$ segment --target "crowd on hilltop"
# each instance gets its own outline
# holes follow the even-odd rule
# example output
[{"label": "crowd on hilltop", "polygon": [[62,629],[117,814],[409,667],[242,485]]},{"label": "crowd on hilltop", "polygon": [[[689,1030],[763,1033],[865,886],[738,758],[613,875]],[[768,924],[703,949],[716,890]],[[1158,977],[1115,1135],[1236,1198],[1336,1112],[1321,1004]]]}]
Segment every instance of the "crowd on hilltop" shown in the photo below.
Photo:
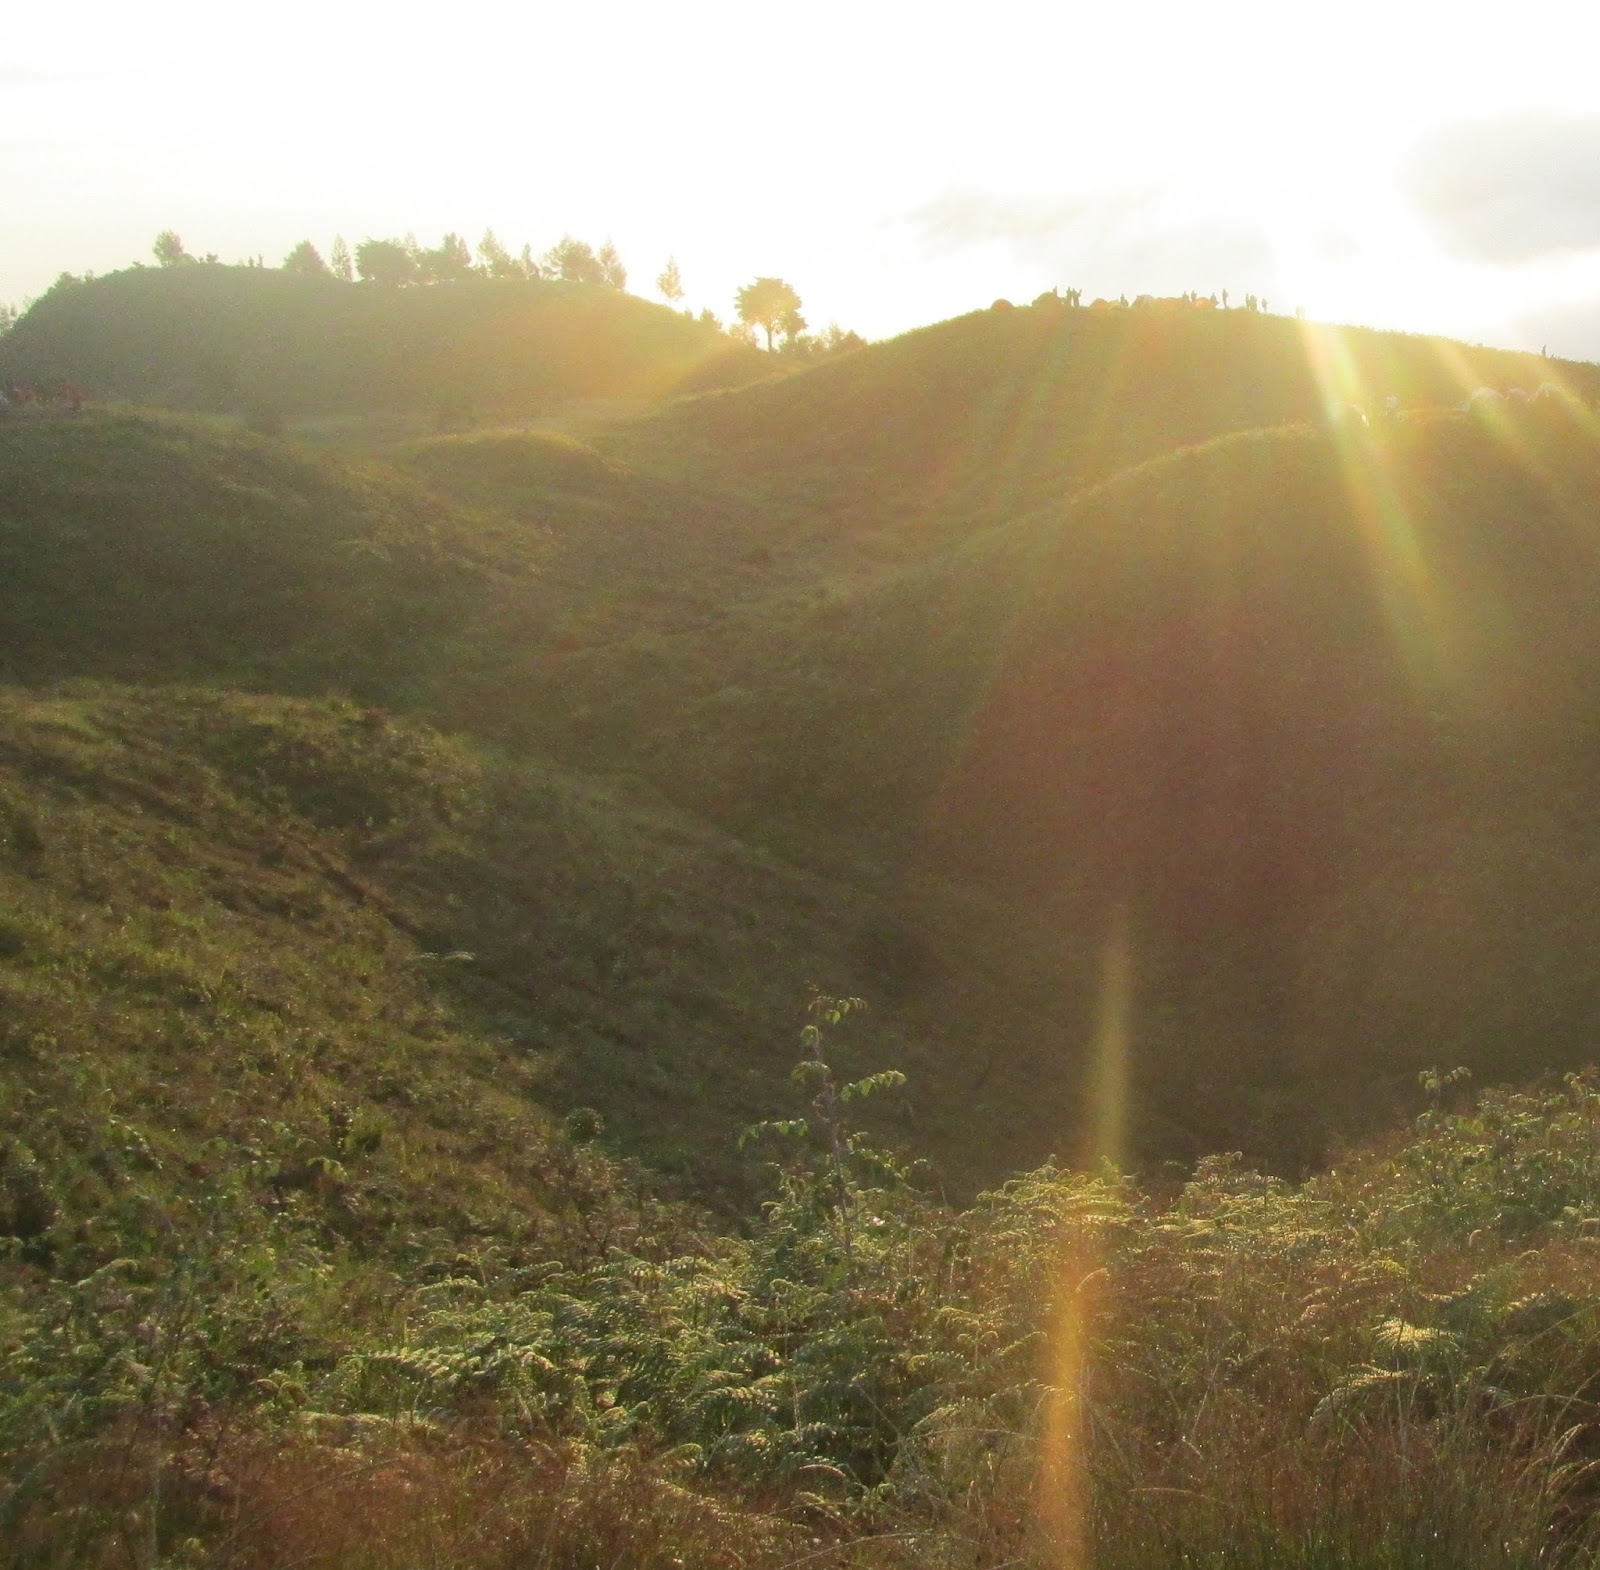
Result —
[{"label": "crowd on hilltop", "polygon": [[[1093,311],[1105,311],[1125,309],[1179,311],[1198,309],[1213,310],[1230,308],[1230,292],[1226,289],[1206,295],[1191,291],[1171,297],[1140,293],[1131,302],[1125,292],[1114,300],[1102,297],[1094,298],[1086,308]],[[1036,308],[1078,308],[1083,306],[1082,289],[1053,287],[1037,296],[1031,303]],[[1244,297],[1243,309],[1248,312],[1270,314],[1270,302],[1264,297],[1251,293]],[[994,301],[992,309],[1012,309],[1012,301],[1002,298]],[[1297,308],[1296,316],[1303,319],[1304,311]]]}]

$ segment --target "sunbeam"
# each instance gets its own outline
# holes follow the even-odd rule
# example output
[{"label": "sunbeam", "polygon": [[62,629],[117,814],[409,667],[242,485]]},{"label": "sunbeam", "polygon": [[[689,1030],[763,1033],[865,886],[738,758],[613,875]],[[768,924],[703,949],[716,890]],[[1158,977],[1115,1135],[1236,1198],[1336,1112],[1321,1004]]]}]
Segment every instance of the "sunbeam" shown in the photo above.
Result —
[{"label": "sunbeam", "polygon": [[1394,645],[1419,692],[1441,690],[1459,668],[1459,638],[1444,597],[1426,559],[1419,530],[1391,471],[1389,447],[1368,423],[1364,404],[1380,395],[1358,373],[1343,335],[1310,325],[1301,332],[1308,363],[1321,391],[1342,478]]}]

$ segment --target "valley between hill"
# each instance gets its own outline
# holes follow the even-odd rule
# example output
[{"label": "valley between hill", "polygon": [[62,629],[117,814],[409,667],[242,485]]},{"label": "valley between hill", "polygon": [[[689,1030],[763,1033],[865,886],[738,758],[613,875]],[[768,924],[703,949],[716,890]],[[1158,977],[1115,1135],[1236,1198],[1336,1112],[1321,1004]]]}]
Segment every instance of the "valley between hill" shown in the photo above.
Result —
[{"label": "valley between hill", "polygon": [[[783,375],[672,313],[584,285],[382,292],[238,268],[77,283],[46,298],[0,344],[0,376],[59,374],[124,397],[0,419],[0,1219],[4,1565],[411,1563],[425,1540],[459,1565],[1047,1563],[1092,1539],[1104,1564],[1588,1563],[1594,1145],[1600,775],[1600,368],[1236,312],[985,311]],[[1224,1503],[1246,1480],[1259,1533],[1242,1535]],[[1466,400],[1514,382],[1538,398]]]}]

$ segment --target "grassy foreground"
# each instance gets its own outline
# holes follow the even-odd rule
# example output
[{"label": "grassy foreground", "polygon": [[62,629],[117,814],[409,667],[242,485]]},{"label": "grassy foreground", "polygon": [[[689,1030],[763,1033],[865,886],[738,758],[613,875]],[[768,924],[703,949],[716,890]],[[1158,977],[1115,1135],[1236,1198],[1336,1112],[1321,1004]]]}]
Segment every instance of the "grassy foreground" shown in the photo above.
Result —
[{"label": "grassy foreground", "polygon": [[770,1199],[736,1236],[692,1224],[616,1225],[601,1247],[475,1246],[378,1275],[371,1255],[333,1245],[309,1214],[248,1185],[97,1267],[51,1268],[41,1174],[11,1143],[3,1178],[9,1232],[0,1440],[9,1459],[0,1500],[7,1566],[622,1566],[1057,1566],[1528,1567],[1594,1563],[1595,1382],[1600,1373],[1600,1320],[1589,1288],[1600,1238],[1600,1091],[1590,1079],[1470,1100],[1437,1075],[1415,1131],[1296,1187],[1215,1157],[1168,1190],[1137,1187],[1116,1173],[1039,1169],[957,1213],[919,1192],[912,1174],[860,1136],[848,1114],[884,1077],[839,1085],[827,1063],[850,1006],[819,1000],[797,1077],[803,1115],[764,1131],[778,1145]]}]

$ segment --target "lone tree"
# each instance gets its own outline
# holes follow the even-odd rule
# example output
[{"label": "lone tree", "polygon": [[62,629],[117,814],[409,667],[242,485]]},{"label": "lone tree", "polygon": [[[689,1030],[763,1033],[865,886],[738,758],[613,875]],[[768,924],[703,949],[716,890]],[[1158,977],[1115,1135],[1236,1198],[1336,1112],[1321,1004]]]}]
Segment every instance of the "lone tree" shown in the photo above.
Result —
[{"label": "lone tree", "polygon": [[159,232],[151,249],[159,265],[164,268],[178,266],[192,259],[185,250],[182,240],[174,230],[168,229]]},{"label": "lone tree", "polygon": [[332,276],[329,267],[311,241],[307,239],[301,241],[288,253],[282,264],[282,270],[287,273],[309,276]]},{"label": "lone tree", "polygon": [[671,256],[656,282],[657,289],[670,306],[676,307],[684,296],[684,290],[678,265],[675,256]]},{"label": "lone tree", "polygon": [[600,281],[608,286],[622,291],[626,288],[627,272],[612,241],[608,238],[597,253],[596,261],[600,271]]},{"label": "lone tree", "polygon": [[330,270],[333,276],[342,281],[353,282],[354,272],[352,259],[347,243],[342,235],[336,235],[332,248],[330,260]]},{"label": "lone tree", "polygon": [[802,302],[795,290],[783,280],[770,277],[759,277],[736,294],[736,308],[740,321],[750,327],[760,327],[765,333],[767,350],[772,352],[774,335],[783,329],[786,320],[798,316]]}]

